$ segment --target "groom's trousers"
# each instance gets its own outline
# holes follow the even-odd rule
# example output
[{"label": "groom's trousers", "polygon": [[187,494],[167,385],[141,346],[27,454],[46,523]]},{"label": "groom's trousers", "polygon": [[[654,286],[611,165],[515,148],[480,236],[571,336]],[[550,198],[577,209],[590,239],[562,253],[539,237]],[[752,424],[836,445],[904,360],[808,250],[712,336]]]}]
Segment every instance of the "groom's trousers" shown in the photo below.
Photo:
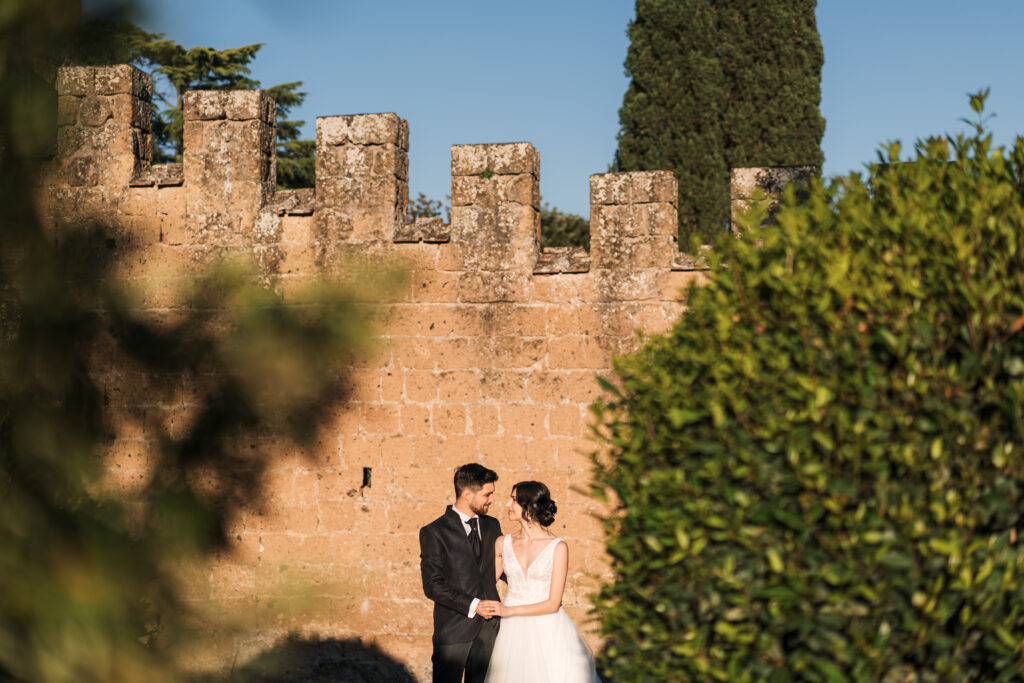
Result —
[{"label": "groom's trousers", "polygon": [[432,657],[433,671],[432,683],[460,683],[465,671],[465,683],[483,683],[498,630],[499,619],[493,618],[483,623],[475,640],[466,643],[448,644],[434,644]]}]

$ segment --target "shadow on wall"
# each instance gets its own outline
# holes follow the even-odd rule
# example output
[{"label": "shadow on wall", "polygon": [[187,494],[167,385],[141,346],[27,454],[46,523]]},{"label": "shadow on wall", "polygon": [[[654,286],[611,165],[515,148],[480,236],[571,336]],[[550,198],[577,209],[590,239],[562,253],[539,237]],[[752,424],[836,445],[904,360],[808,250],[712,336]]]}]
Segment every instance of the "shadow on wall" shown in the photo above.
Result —
[{"label": "shadow on wall", "polygon": [[304,638],[292,634],[271,649],[265,651],[243,666],[223,676],[197,678],[194,683],[281,683],[299,681],[306,683],[331,683],[341,681],[347,683],[416,683],[417,679],[403,664],[389,656],[373,644],[365,644],[357,639],[339,640],[335,639]]}]

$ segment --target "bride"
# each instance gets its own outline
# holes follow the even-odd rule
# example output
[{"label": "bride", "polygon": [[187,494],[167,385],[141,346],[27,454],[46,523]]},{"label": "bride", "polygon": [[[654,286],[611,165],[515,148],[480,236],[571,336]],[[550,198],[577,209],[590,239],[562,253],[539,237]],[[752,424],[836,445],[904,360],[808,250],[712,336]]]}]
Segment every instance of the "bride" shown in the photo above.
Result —
[{"label": "bride", "polygon": [[486,679],[486,683],[599,683],[592,658],[570,617],[561,607],[568,566],[568,548],[566,542],[554,536],[545,528],[552,525],[557,508],[546,486],[541,482],[525,481],[514,485],[507,507],[509,520],[521,522],[520,531],[499,537],[495,544],[496,581],[504,571],[510,590],[496,613],[502,620],[491,658]]}]

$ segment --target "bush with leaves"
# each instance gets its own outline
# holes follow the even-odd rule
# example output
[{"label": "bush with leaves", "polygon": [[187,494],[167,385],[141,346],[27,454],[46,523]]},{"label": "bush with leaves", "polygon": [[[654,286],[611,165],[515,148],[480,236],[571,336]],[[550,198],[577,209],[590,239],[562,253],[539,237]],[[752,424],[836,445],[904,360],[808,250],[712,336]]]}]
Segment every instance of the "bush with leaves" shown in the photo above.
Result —
[{"label": "bush with leaves", "polygon": [[573,246],[589,248],[590,238],[590,230],[589,221],[578,215],[563,212],[545,202],[542,206],[540,213],[541,225],[541,247],[558,247]]},{"label": "bush with leaves", "polygon": [[[78,27],[77,0],[33,0],[0,11],[0,28],[11,49],[0,65],[0,189],[3,223],[0,233],[0,635],[0,681],[188,681],[179,665],[188,655],[182,644],[203,613],[184,599],[179,570],[225,547],[225,531],[240,507],[263,499],[264,475],[275,439],[305,440],[315,436],[319,415],[344,397],[344,376],[353,356],[369,343],[367,292],[321,283],[299,307],[256,284],[256,276],[229,267],[200,280],[173,316],[147,314],[132,304],[133,292],[115,277],[114,258],[131,258],[129,246],[111,250],[103,225],[62,222],[59,243],[40,224],[30,198],[39,194],[38,161],[54,148],[56,96],[39,73],[53,73],[60,56],[44,50],[74,43]],[[116,389],[150,403],[146,415],[148,477],[129,500],[111,485],[102,461],[124,417]],[[187,424],[163,426],[160,410],[189,403]]]},{"label": "bush with leaves", "polygon": [[760,215],[746,216],[741,239],[722,239],[713,255],[709,285],[688,290],[688,311],[671,331],[615,365],[619,381],[608,399],[595,405],[608,449],[595,458],[596,491],[613,493],[618,512],[606,520],[615,579],[602,589],[595,603],[608,643],[602,662],[616,680],[857,681],[1020,680],[1024,675],[1024,539],[1020,538],[1024,475],[1024,138],[1009,149],[994,149],[981,117],[986,92],[970,98],[979,119],[974,134],[917,142],[912,160],[899,161],[899,144],[892,144],[864,178],[857,174],[816,185],[802,205],[788,192],[775,224],[758,230]]}]

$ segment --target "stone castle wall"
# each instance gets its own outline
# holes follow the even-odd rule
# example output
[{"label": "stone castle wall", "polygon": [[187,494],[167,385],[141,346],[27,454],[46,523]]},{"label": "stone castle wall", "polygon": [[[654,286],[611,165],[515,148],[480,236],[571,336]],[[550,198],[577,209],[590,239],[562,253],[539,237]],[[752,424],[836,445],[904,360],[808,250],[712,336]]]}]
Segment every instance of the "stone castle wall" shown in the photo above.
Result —
[{"label": "stone castle wall", "polygon": [[[197,666],[217,669],[255,655],[286,633],[365,639],[404,662],[420,676],[429,675],[431,608],[420,586],[417,531],[450,504],[453,468],[475,459],[499,472],[498,501],[503,502],[515,480],[537,479],[549,484],[560,511],[552,530],[570,542],[570,565],[564,605],[577,622],[586,628],[588,598],[608,571],[596,505],[586,494],[589,466],[588,406],[598,395],[597,376],[610,374],[612,358],[638,348],[637,329],[653,334],[667,329],[684,311],[680,290],[704,276],[675,244],[677,183],[671,171],[591,175],[591,249],[539,249],[539,154],[529,143],[452,146],[452,224],[431,218],[407,225],[409,127],[395,113],[317,118],[316,189],[275,192],[275,106],[259,91],[191,92],[185,96],[183,164],[151,165],[150,77],[130,66],[62,68],[59,74],[59,153],[42,181],[44,220],[56,238],[79,218],[103,221],[115,230],[108,246],[122,253],[113,274],[138,288],[141,307],[154,316],[174,317],[182,284],[218,258],[237,254],[254,258],[263,282],[292,302],[304,283],[335,271],[355,254],[402,265],[410,273],[406,286],[387,305],[381,328],[382,351],[352,370],[351,397],[333,409],[316,448],[300,453],[267,437],[273,456],[263,500],[241,514],[230,533],[231,547],[192,573],[187,598],[256,615],[257,629],[212,636]],[[107,463],[112,482],[130,495],[148,480],[147,455],[157,434],[172,432],[190,409],[188,390],[172,403],[155,402],[142,391],[121,391],[124,370],[112,359],[99,359],[95,373],[104,380],[119,427]],[[283,614],[272,607],[286,601],[295,580],[309,587],[310,607]],[[751,175],[735,176],[746,190],[736,201],[748,201]]]}]

